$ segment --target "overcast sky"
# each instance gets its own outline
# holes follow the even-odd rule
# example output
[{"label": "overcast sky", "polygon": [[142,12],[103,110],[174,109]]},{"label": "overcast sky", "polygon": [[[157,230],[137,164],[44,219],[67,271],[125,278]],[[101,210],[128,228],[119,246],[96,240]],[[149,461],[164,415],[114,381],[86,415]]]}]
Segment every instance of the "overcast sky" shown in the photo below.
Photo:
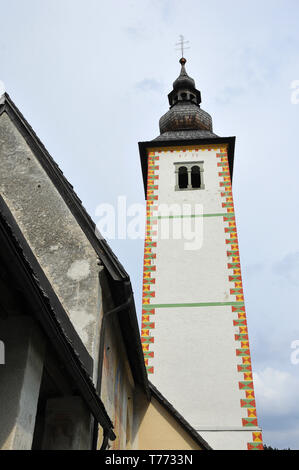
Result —
[{"label": "overcast sky", "polygon": [[[188,72],[202,93],[202,107],[212,115],[216,135],[237,137],[233,186],[237,219],[252,353],[255,373],[258,412],[266,443],[273,446],[299,448],[299,366],[291,363],[291,343],[299,338],[298,309],[299,265],[298,178],[299,170],[299,104],[292,104],[292,82],[299,79],[299,0],[243,0],[112,0],[106,2],[96,0],[0,0],[0,79],[5,83],[6,89],[70,181],[90,214],[96,222],[96,207],[103,202],[115,204],[119,195],[126,195],[129,203],[144,203],[144,197],[137,142],[152,139],[158,135],[158,120],[167,110],[167,94],[179,72],[179,55],[174,46],[180,33],[190,41],[191,49],[186,52]],[[141,287],[143,256],[143,241],[114,241],[109,242],[131,277],[139,315],[141,308]]]}]

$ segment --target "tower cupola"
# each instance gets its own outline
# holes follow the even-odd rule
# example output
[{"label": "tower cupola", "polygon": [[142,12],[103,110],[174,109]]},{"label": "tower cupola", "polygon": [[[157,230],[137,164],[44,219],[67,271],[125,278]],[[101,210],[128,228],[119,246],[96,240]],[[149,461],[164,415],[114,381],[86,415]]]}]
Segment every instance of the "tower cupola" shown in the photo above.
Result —
[{"label": "tower cupola", "polygon": [[181,71],[179,77],[174,81],[173,86],[173,90],[169,93],[168,97],[170,106],[174,106],[177,102],[182,101],[190,101],[200,106],[201,100],[201,95],[200,91],[196,90],[195,85],[195,80],[188,76],[185,68],[186,60],[185,58],[181,58],[180,61],[181,67]]},{"label": "tower cupola", "polygon": [[161,140],[164,138],[168,139],[183,138],[189,139],[199,137],[217,137],[213,132],[211,116],[200,107],[201,101],[201,92],[196,89],[195,81],[187,74],[185,66],[186,60],[183,56],[180,60],[181,68],[180,74],[177,79],[173,82],[173,90],[169,93],[168,98],[170,107],[169,111],[160,118],[159,125],[161,135],[157,138]]}]

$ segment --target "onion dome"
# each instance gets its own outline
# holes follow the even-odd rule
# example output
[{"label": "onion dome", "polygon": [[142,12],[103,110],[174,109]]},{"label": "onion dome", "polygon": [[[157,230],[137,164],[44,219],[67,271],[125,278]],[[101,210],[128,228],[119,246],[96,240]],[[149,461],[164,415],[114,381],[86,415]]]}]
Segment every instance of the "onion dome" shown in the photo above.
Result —
[{"label": "onion dome", "polygon": [[202,138],[217,137],[213,132],[211,116],[200,107],[201,101],[201,95],[200,91],[196,89],[195,82],[187,73],[185,67],[186,59],[182,57],[179,61],[181,65],[181,69],[179,77],[173,82],[173,89],[168,96],[170,107],[169,111],[161,117],[159,123],[161,135],[157,139],[162,140],[179,139]]},{"label": "onion dome", "polygon": [[181,71],[179,77],[175,80],[173,84],[173,88],[174,90],[178,90],[181,88],[191,88],[195,89],[195,81],[190,77],[188,75],[185,68],[186,60],[185,58],[181,58],[179,62],[180,62],[181,66]]}]

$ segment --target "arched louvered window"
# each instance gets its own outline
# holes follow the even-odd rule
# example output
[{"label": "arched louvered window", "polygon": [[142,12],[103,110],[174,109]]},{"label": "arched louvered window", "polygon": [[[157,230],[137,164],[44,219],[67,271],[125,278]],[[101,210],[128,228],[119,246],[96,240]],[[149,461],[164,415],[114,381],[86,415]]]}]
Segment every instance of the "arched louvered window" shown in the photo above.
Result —
[{"label": "arched louvered window", "polygon": [[175,191],[184,190],[205,190],[204,177],[204,162],[198,161],[189,162],[183,161],[185,162],[174,162],[175,168]]},{"label": "arched louvered window", "polygon": [[180,189],[186,189],[188,185],[188,175],[187,168],[184,166],[183,166],[179,168],[178,183]]},{"label": "arched louvered window", "polygon": [[192,188],[200,188],[201,186],[201,179],[200,170],[199,166],[193,166],[191,169],[191,184]]}]

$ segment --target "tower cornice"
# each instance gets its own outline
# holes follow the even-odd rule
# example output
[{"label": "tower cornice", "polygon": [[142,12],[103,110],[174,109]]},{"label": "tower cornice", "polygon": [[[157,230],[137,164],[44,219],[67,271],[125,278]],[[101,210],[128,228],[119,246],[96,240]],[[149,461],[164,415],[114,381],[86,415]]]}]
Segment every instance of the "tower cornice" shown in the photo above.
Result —
[{"label": "tower cornice", "polygon": [[156,150],[161,149],[169,151],[174,151],[179,149],[184,150],[196,149],[203,147],[207,147],[212,148],[221,146],[225,146],[227,147],[230,175],[232,180],[233,176],[234,154],[236,137],[233,136],[229,137],[215,137],[206,139],[174,140],[160,140],[138,142],[144,185],[145,196],[146,198],[147,190],[148,162],[148,153],[152,150]]}]

